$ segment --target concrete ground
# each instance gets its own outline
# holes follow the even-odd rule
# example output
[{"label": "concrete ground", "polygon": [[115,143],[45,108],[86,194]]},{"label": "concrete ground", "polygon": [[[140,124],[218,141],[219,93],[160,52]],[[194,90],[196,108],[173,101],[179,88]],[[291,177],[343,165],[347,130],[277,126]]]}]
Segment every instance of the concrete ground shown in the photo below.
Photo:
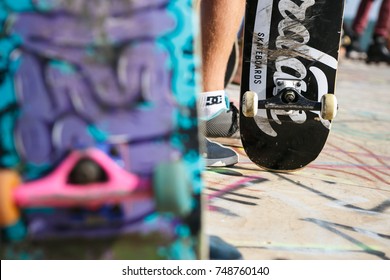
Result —
[{"label": "concrete ground", "polygon": [[[259,168],[248,159],[238,139],[218,139],[221,143],[226,143],[233,147],[240,155],[239,163],[232,168],[209,168],[204,174],[206,188],[205,193],[209,203],[206,222],[206,233],[217,235],[236,246],[242,253],[245,259],[390,259],[390,65],[367,65],[363,62],[344,60],[340,63],[336,93],[340,108],[333,125],[329,139],[321,155],[307,167],[294,173],[270,173]],[[229,90],[232,99],[237,101],[239,88],[232,85]]]}]

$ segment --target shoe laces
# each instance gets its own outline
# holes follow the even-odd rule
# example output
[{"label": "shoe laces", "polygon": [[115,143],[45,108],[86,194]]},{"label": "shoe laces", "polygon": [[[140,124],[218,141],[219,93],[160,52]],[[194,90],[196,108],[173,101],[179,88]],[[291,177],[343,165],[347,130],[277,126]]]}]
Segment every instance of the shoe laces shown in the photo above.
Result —
[{"label": "shoe laces", "polygon": [[232,124],[228,131],[229,135],[233,135],[239,128],[238,121],[238,116],[239,112],[236,106],[231,102],[230,103],[230,111],[232,111]]}]

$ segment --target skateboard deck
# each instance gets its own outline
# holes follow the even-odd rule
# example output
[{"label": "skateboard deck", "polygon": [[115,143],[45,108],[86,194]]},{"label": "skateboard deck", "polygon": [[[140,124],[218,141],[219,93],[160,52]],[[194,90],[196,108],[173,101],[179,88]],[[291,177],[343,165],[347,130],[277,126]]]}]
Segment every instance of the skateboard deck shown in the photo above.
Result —
[{"label": "skateboard deck", "polygon": [[331,1],[319,1],[311,0],[301,1],[279,0],[251,0],[246,2],[246,9],[240,105],[240,129],[243,146],[249,158],[259,166],[269,170],[280,171],[292,171],[302,168],[317,158],[326,142],[331,126],[331,122],[337,111],[337,101],[334,97],[344,2],[343,0]]},{"label": "skateboard deck", "polygon": [[202,166],[199,151],[196,102],[196,96],[199,91],[199,59],[193,43],[197,41],[197,17],[192,0],[180,1],[161,0],[121,1],[72,0],[44,1],[0,1],[0,198],[1,259],[197,259],[206,257],[201,219],[202,205],[200,197],[202,186],[200,174]]}]

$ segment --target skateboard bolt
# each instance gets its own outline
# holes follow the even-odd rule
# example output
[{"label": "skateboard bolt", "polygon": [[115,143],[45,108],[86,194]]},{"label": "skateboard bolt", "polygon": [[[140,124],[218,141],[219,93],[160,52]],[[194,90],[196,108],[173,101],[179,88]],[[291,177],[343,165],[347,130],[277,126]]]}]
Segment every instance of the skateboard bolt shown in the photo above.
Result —
[{"label": "skateboard bolt", "polygon": [[296,85],[297,87],[301,87],[301,82],[297,82]]},{"label": "skateboard bolt", "polygon": [[72,184],[79,185],[83,185],[92,183],[103,182],[107,181],[107,176],[103,169],[95,162],[92,160],[87,158],[83,158],[78,162],[70,173],[68,178],[68,182]]},{"label": "skateboard bolt", "polygon": [[294,101],[296,97],[295,93],[292,91],[287,91],[284,96],[284,98],[286,101],[286,102],[290,103]]}]

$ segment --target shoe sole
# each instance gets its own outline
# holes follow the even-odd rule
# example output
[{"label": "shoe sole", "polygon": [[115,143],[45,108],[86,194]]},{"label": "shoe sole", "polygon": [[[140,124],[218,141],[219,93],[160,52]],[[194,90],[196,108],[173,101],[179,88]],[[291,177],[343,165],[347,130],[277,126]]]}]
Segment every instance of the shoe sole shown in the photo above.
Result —
[{"label": "shoe sole", "polygon": [[237,155],[231,157],[215,159],[205,159],[205,163],[206,167],[223,167],[232,166],[238,163],[238,157]]}]

